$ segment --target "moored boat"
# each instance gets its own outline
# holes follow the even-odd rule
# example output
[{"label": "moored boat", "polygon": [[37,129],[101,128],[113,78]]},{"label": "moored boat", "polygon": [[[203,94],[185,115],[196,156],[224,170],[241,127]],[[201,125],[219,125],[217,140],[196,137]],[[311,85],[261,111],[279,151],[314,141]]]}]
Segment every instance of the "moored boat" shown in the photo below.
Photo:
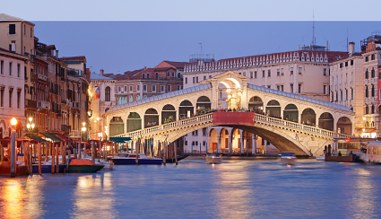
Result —
[{"label": "moored boat", "polygon": [[359,159],[366,163],[373,164],[381,164],[381,142],[379,141],[375,141],[373,142],[369,142],[363,147],[361,149],[357,154],[359,157]]},{"label": "moored boat", "polygon": [[296,158],[294,153],[292,152],[284,152],[280,153],[280,159],[282,164],[289,165],[294,165],[296,161]]},{"label": "moored boat", "polygon": [[69,173],[94,173],[100,170],[105,166],[101,164],[96,164],[96,163],[90,160],[84,159],[71,159],[68,164],[67,171]]},{"label": "moored boat", "polygon": [[161,158],[157,158],[153,157],[152,158],[148,157],[144,154],[120,154],[119,156],[115,156],[112,158],[111,159],[115,165],[138,165],[136,164],[143,165],[161,165],[163,161]]},{"label": "moored boat", "polygon": [[222,163],[222,155],[220,154],[207,154],[205,160],[206,158],[206,162],[209,164],[218,164]]}]

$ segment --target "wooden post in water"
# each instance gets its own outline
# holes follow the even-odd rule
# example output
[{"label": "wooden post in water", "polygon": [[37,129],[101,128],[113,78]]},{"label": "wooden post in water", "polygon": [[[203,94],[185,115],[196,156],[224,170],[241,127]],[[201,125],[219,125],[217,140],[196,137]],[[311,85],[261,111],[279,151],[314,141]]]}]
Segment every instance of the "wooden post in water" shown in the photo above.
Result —
[{"label": "wooden post in water", "polygon": [[4,152],[2,144],[0,142],[0,163],[3,161],[4,157]]},{"label": "wooden post in water", "polygon": [[136,164],[138,164],[138,159],[140,151],[140,147],[141,139],[139,138],[136,143]]},{"label": "wooden post in water", "polygon": [[60,151],[58,145],[56,145],[55,148],[56,148],[55,153],[56,151],[55,155],[56,153],[56,173],[59,173],[59,157]]},{"label": "wooden post in water", "polygon": [[30,174],[32,174],[33,171],[32,164],[33,166],[32,161],[33,151],[32,146],[34,146],[34,144],[30,145],[28,148],[29,153],[29,157],[28,161],[29,159],[28,167],[29,167],[28,169]]},{"label": "wooden post in water", "polygon": [[66,162],[66,147],[64,143],[65,142],[60,142],[60,146],[62,159],[62,164],[65,164]]},{"label": "wooden post in water", "polygon": [[41,147],[41,143],[38,143],[38,149],[37,147],[38,153],[38,172],[40,176],[42,173],[42,160]]},{"label": "wooden post in water", "polygon": [[92,161],[95,162],[95,148],[94,141],[91,141],[91,151]]},{"label": "wooden post in water", "polygon": [[177,146],[176,142],[172,143],[174,144],[174,153],[175,161],[176,165],[178,165],[177,154]]},{"label": "wooden post in water", "polygon": [[163,143],[163,164],[166,165],[167,150],[167,143],[165,140]]},{"label": "wooden post in water", "polygon": [[54,148],[52,144],[53,143],[49,143],[51,144],[51,174],[54,174],[55,170],[55,157]]}]

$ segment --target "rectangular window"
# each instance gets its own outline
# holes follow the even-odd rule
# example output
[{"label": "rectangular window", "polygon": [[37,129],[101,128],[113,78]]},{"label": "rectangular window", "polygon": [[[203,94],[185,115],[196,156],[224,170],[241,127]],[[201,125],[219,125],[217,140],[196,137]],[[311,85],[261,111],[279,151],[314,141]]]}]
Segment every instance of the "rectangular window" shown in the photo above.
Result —
[{"label": "rectangular window", "polygon": [[327,94],[327,90],[325,89],[327,89],[327,85],[323,85],[323,94]]},{"label": "rectangular window", "polygon": [[203,80],[206,80],[206,75],[204,75],[203,78]]},{"label": "rectangular window", "polygon": [[268,70],[268,77],[271,77],[271,70]]},{"label": "rectangular window", "polygon": [[20,64],[18,62],[17,67],[17,77],[20,77]]},{"label": "rectangular window", "polygon": [[169,85],[167,85],[167,92],[170,92],[171,90],[171,86]]},{"label": "rectangular window", "polygon": [[327,74],[327,69],[325,67],[323,70],[323,75],[326,76]]},{"label": "rectangular window", "polygon": [[143,87],[143,91],[146,92],[147,90],[147,85],[144,84]]},{"label": "rectangular window", "polygon": [[164,85],[161,85],[160,88],[161,92],[164,92],[165,90],[165,89]]},{"label": "rectangular window", "polygon": [[4,105],[4,87],[0,87],[0,107],[3,107]]},{"label": "rectangular window", "polygon": [[21,90],[17,90],[17,108],[19,109],[20,108],[21,96]]},{"label": "rectangular window", "polygon": [[189,78],[185,77],[185,84],[189,83],[188,82],[187,78],[188,79]]},{"label": "rectangular window", "polygon": [[152,91],[155,92],[156,92],[156,85],[152,85]]},{"label": "rectangular window", "polygon": [[254,73],[254,77],[256,80],[257,76],[257,71],[255,71]]},{"label": "rectangular window", "polygon": [[16,34],[16,25],[14,24],[9,24],[9,34]]},{"label": "rectangular window", "polygon": [[293,74],[294,70],[293,72],[293,67],[291,67],[290,70],[290,75],[294,75]]},{"label": "rectangular window", "polygon": [[12,75],[12,62],[10,62],[9,65],[9,75]]},{"label": "rectangular window", "polygon": [[293,93],[294,92],[294,88],[292,82],[290,85],[290,92]]},{"label": "rectangular window", "polygon": [[196,83],[200,82],[199,81],[197,76],[196,79]]},{"label": "rectangular window", "polygon": [[140,91],[140,85],[137,85],[137,91]]},{"label": "rectangular window", "polygon": [[12,100],[13,92],[13,88],[9,88],[9,108],[13,107],[12,106]]},{"label": "rectangular window", "polygon": [[265,75],[265,70],[263,70],[262,72],[262,76],[264,79]]},{"label": "rectangular window", "polygon": [[351,60],[350,63],[351,66],[353,66],[354,62],[354,60]]},{"label": "rectangular window", "polygon": [[250,75],[251,80],[253,77],[253,72],[251,70]]},{"label": "rectangular window", "polygon": [[299,83],[298,86],[298,93],[302,93],[302,83]]},{"label": "rectangular window", "polygon": [[133,86],[131,84],[129,87],[130,92],[134,91],[133,90]]},{"label": "rectangular window", "polygon": [[4,62],[5,61],[1,60],[0,65],[0,74],[3,74],[4,66]]}]

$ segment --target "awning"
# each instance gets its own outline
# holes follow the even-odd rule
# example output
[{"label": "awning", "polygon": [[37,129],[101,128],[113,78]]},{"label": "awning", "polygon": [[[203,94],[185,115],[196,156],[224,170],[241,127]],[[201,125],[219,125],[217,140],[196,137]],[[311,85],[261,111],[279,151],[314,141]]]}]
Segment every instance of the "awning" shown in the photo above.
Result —
[{"label": "awning", "polygon": [[108,140],[116,143],[125,143],[132,140],[131,139],[130,137],[110,137],[110,140]]},{"label": "awning", "polygon": [[55,134],[47,132],[41,134],[45,135],[47,138],[48,138],[52,140],[54,142],[61,142],[61,139],[56,136]]},{"label": "awning", "polygon": [[54,135],[62,141],[64,142],[68,142],[69,140],[69,138],[61,134],[57,133],[53,133]]},{"label": "awning", "polygon": [[29,134],[27,135],[26,136],[32,139],[38,141],[36,142],[44,143],[42,142],[47,142],[47,141],[36,135]]}]

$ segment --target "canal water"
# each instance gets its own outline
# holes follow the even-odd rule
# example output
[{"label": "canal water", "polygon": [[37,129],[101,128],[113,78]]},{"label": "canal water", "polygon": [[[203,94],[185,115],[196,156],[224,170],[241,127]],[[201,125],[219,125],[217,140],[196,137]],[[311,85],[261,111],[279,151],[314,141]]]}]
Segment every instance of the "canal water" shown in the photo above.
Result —
[{"label": "canal water", "polygon": [[94,174],[77,174],[32,176],[12,179],[8,178],[0,178],[0,218],[129,218],[381,218],[381,166],[375,166],[351,163],[334,163],[311,160],[299,160],[295,166],[282,166],[279,160],[225,160],[222,164],[210,165],[201,160],[189,158],[180,162],[178,166],[171,165],[163,166],[118,166],[112,171],[104,171]]}]

